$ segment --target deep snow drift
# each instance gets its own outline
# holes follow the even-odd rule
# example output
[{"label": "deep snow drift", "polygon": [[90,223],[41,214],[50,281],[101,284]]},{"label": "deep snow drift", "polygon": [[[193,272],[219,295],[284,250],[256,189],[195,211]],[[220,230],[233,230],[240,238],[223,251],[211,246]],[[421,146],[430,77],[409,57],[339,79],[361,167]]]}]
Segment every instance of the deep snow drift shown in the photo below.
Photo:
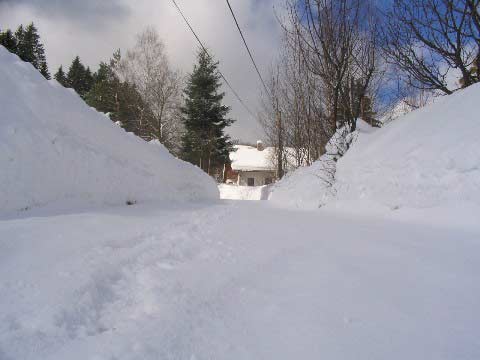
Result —
[{"label": "deep snow drift", "polygon": [[[275,184],[270,188],[269,199],[274,204],[284,207],[291,207],[305,209],[316,209],[333,199],[334,194],[333,187],[335,180],[335,176],[337,164],[336,159],[340,148],[345,149],[345,143],[343,135],[344,129],[339,129],[330,140],[326,147],[326,153],[317,161],[308,167],[301,167],[294,171],[289,173],[280,181]],[[357,121],[357,128],[354,133],[348,135],[349,141],[354,142],[360,134],[368,134],[377,130],[362,120]]]},{"label": "deep snow drift", "polygon": [[377,131],[369,132],[361,131],[357,140],[343,158],[339,160],[336,169],[334,186],[330,189],[322,180],[324,164],[320,160],[310,168],[302,169],[277,185],[271,195],[272,201],[278,204],[314,208],[330,202],[329,206],[336,206],[342,202],[348,203],[348,207],[356,207],[362,203],[391,209],[445,207],[466,203],[480,206],[480,122],[478,116],[478,104],[480,97],[480,83],[438,100],[434,103],[397,119]]},{"label": "deep snow drift", "polygon": [[213,180],[194,167],[176,159],[160,144],[148,143],[124,131],[105,116],[90,108],[71,90],[67,90],[54,81],[47,82],[34,68],[0,46],[0,213],[11,213],[19,210],[59,203],[71,206],[99,204],[123,204],[127,201],[173,201],[211,199],[218,198],[218,191]]}]

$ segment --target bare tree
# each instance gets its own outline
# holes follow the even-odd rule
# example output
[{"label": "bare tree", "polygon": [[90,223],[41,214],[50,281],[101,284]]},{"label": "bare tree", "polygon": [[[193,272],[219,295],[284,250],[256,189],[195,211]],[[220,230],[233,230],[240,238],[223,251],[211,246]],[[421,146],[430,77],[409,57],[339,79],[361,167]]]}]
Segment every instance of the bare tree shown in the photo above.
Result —
[{"label": "bare tree", "polygon": [[182,129],[182,125],[180,113],[182,80],[178,71],[172,69],[166,53],[164,44],[154,28],[149,27],[138,35],[136,45],[126,53],[126,55],[121,61],[119,69],[124,80],[134,85],[153,114],[153,118],[147,125],[148,133],[152,139],[157,139],[172,151],[178,150]]},{"label": "bare tree", "polygon": [[[395,0],[392,9],[386,13],[387,20],[383,34],[384,43],[383,48],[387,60],[406,74],[405,79],[408,85],[424,90],[439,91],[444,94],[450,94],[461,87],[465,87],[480,81],[480,75],[478,71],[480,67],[480,31],[479,0]],[[460,73],[461,81],[455,82],[450,81],[453,70]],[[472,72],[472,65],[476,70]]]},{"label": "bare tree", "polygon": [[[280,131],[285,145],[284,156],[291,159],[293,150],[296,166],[311,164],[326,152],[325,148],[331,137],[341,128],[345,129],[345,137],[356,129],[357,118],[368,115],[372,123],[374,100],[381,73],[379,63],[377,20],[375,7],[367,0],[288,0],[287,5],[287,20],[281,21],[285,35],[283,51],[272,75],[269,94],[265,96],[261,121],[272,145],[279,146],[278,135]],[[278,124],[278,112],[282,115],[281,129]]]},{"label": "bare tree", "polygon": [[283,51],[277,63],[271,72],[269,83],[269,94],[264,95],[263,110],[260,115],[261,122],[270,143],[274,145],[277,149],[274,161],[278,163],[279,156],[287,168],[309,165],[323,154],[325,146],[329,138],[324,126],[326,123],[323,112],[321,90],[318,78],[309,72],[298,47],[298,43],[288,38],[284,38]]},{"label": "bare tree", "polygon": [[375,16],[375,7],[367,0],[293,0],[288,3],[289,13],[289,24],[284,27],[286,33],[299,39],[299,48],[302,55],[310,72],[321,80],[325,99],[325,110],[328,114],[330,135],[337,129],[347,125],[352,132],[356,127],[356,120],[360,115],[363,98],[368,95],[373,79],[378,69],[377,62],[378,58],[377,47],[377,20]]}]

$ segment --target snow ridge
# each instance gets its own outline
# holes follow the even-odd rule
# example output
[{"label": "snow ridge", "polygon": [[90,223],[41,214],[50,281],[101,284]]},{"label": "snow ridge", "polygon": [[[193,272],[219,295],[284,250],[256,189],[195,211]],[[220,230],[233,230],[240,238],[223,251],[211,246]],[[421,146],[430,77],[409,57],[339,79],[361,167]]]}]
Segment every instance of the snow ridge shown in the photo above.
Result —
[{"label": "snow ridge", "polygon": [[214,182],[197,168],[174,158],[161,144],[155,143],[150,144],[131,134],[127,133],[104,115],[87,106],[73,90],[65,89],[54,80],[46,81],[31,64],[26,63],[0,46],[0,106],[2,110],[0,126],[0,213],[5,214],[53,204],[63,204],[67,207],[109,204],[123,204],[127,202],[160,201],[164,202],[215,199],[220,196]]},{"label": "snow ridge", "polygon": [[362,124],[359,130],[358,139],[338,162],[335,169],[335,181],[332,187],[322,179],[331,168],[327,158],[323,157],[309,168],[302,168],[276,185],[270,197],[273,202],[282,206],[291,206],[303,208],[317,208],[325,204],[334,207],[357,207],[363,211],[372,207],[395,210],[402,208],[412,208],[455,207],[460,204],[480,206],[480,123],[477,115],[480,96],[480,84],[478,84],[439,99],[434,103],[400,117],[377,131],[371,131]]}]

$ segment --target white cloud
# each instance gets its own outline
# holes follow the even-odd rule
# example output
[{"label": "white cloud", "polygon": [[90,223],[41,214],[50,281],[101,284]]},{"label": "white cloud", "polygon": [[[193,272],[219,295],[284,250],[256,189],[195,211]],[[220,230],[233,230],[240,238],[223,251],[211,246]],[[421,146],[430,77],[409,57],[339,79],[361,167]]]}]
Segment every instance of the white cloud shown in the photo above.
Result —
[{"label": "white cloud", "polygon": [[[192,70],[197,49],[197,43],[170,0],[124,0],[110,1],[107,7],[102,0],[79,2],[71,0],[60,2],[52,0],[37,1],[33,0],[22,0],[14,3],[0,0],[0,23],[4,27],[15,27],[19,24],[33,21],[37,24],[45,44],[51,69],[55,69],[61,64],[68,65],[78,53],[85,63],[95,68],[99,61],[109,59],[114,50],[118,48],[125,50],[134,43],[136,34],[149,24],[155,26],[166,44],[171,61],[185,73]],[[226,2],[221,0],[176,0],[202,40],[220,62],[220,69],[255,114],[258,109],[262,86],[253,68],[228,9]],[[280,4],[283,0],[230,0],[261,72],[267,77],[269,66],[276,55],[279,43],[280,31],[274,15],[273,4]],[[232,136],[245,141],[254,141],[262,136],[262,132],[258,124],[238,102],[225,86],[227,96],[225,102],[232,107],[231,117],[238,121],[231,129]]]}]

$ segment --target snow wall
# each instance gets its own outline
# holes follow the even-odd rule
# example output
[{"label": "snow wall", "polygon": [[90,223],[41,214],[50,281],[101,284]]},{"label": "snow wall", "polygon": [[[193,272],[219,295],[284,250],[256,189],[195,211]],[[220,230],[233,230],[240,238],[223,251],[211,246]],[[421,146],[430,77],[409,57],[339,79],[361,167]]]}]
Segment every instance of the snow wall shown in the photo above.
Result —
[{"label": "snow wall", "polygon": [[300,169],[276,185],[270,197],[273,203],[304,208],[317,208],[327,203],[342,201],[349,203],[365,202],[395,209],[403,207],[426,208],[462,203],[480,205],[480,117],[478,112],[480,97],[480,83],[468,88],[438,99],[435,103],[405,115],[375,131],[367,131],[363,126],[360,130],[357,140],[337,165],[334,186],[329,189],[321,179],[325,165],[321,159],[309,168]]},{"label": "snow wall", "polygon": [[87,106],[73,90],[64,88],[55,81],[46,81],[37,70],[0,46],[0,213],[8,213],[56,203],[76,206],[124,204],[128,202],[157,201],[170,202],[218,199],[219,195],[215,182],[198,168],[175,158],[159,143],[148,143],[117,126],[106,116]]}]

